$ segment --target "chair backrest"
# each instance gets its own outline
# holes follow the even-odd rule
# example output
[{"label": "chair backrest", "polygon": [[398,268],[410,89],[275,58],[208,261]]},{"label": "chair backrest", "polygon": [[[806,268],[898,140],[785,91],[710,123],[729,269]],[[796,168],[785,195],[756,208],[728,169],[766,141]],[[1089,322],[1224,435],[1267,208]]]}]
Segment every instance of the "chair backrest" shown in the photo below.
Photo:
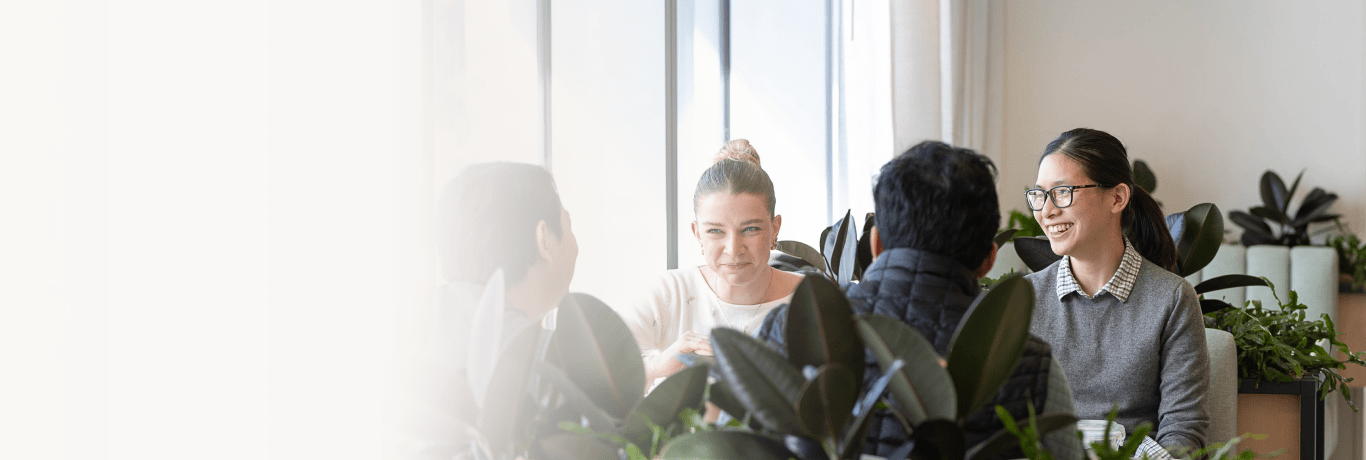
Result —
[{"label": "chair backrest", "polygon": [[1238,389],[1237,352],[1232,334],[1221,329],[1205,328],[1210,365],[1210,381],[1207,399],[1211,422],[1206,431],[1206,446],[1218,442],[1225,442],[1238,435],[1237,428]]}]

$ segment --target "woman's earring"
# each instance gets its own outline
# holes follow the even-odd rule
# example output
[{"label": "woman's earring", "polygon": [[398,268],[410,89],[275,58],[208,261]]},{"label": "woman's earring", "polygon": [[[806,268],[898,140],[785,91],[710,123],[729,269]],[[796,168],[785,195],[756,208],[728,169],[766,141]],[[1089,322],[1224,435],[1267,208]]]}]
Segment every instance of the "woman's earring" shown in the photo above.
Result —
[{"label": "woman's earring", "polygon": [[705,255],[705,247],[701,247],[701,245],[699,248],[700,254]]},{"label": "woman's earring", "polygon": [[776,237],[772,245],[771,249],[776,250],[778,249],[777,244],[777,240]]}]

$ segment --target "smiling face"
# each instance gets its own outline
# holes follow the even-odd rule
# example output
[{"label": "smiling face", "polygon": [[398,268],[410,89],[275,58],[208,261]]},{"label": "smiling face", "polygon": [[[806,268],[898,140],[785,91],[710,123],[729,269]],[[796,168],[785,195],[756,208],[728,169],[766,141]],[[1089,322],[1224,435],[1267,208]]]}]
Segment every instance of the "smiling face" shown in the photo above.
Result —
[{"label": "smiling face", "polygon": [[[1113,188],[1095,187],[1074,190],[1071,205],[1064,208],[1057,208],[1051,199],[1044,200],[1043,209],[1032,213],[1043,228],[1050,241],[1053,252],[1060,255],[1076,256],[1080,255],[1084,257],[1097,251],[1110,237],[1119,235],[1121,214],[1124,208],[1123,198],[1116,192],[1122,185]],[[1096,183],[1088,177],[1080,164],[1064,155],[1055,153],[1045,156],[1040,165],[1035,187],[1045,190],[1061,185],[1088,185]]]},{"label": "smiling face", "polygon": [[693,232],[700,244],[708,267],[717,274],[719,280],[735,287],[750,285],[761,278],[767,269],[771,246],[776,240],[781,222],[780,217],[771,217],[764,197],[746,193],[736,194],[716,193],[697,200],[696,221],[692,224]]}]

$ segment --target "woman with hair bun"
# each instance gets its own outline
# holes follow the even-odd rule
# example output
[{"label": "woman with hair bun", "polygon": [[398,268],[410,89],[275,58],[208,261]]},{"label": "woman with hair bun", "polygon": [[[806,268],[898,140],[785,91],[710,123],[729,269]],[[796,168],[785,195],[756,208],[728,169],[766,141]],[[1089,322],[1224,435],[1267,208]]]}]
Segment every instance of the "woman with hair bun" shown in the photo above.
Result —
[{"label": "woman with hair bun", "polygon": [[1047,146],[1040,159],[1036,185],[1025,193],[1026,201],[1060,259],[1046,269],[1027,275],[1037,298],[1030,331],[1051,344],[1073,391],[1076,415],[1082,419],[1103,419],[1117,406],[1117,421],[1131,433],[1142,422],[1153,423],[1152,440],[1169,450],[1202,448],[1210,418],[1206,404],[1209,369],[1203,322],[1196,293],[1187,281],[1173,272],[1176,259],[1175,247],[1158,204],[1147,192],[1135,185],[1125,146],[1113,136],[1098,130],[1080,128],[1065,132]]},{"label": "woman with hair bun", "polygon": [[753,335],[770,310],[789,302],[802,276],[768,266],[770,251],[775,248],[782,219],[775,212],[776,201],[772,181],[761,167],[758,152],[743,138],[726,143],[698,181],[694,196],[695,219],[692,225],[692,232],[706,261],[705,265],[666,271],[651,288],[648,295],[631,310],[621,312],[637,341],[646,365],[648,383],[681,370],[684,366],[677,358],[683,353],[712,354],[709,333],[713,327],[729,327]]}]

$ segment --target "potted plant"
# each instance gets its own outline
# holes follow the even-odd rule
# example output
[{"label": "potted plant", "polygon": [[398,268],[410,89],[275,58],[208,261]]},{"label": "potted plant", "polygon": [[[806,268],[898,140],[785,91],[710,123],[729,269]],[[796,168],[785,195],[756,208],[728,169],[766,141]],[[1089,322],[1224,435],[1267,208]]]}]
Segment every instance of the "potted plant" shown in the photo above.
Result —
[{"label": "potted plant", "polygon": [[[696,432],[672,439],[663,451],[664,458],[755,458],[844,459],[859,458],[870,414],[880,401],[902,420],[911,440],[893,458],[987,459],[1019,442],[1005,430],[976,446],[964,446],[961,421],[991,398],[1008,376],[1022,352],[1029,322],[1017,320],[1032,314],[1033,288],[1017,275],[980,297],[954,336],[945,365],[930,344],[916,331],[895,318],[872,315],[857,318],[834,282],[818,277],[806,277],[794,295],[785,332],[789,349],[786,357],[738,331],[718,327],[712,333],[718,381],[709,397],[718,406],[743,420],[737,428]],[[1033,421],[1041,433],[1076,422],[1072,414],[1044,414]],[[882,378],[865,387],[862,381],[865,348],[875,356],[883,370]]]},{"label": "potted plant", "polygon": [[568,294],[559,305],[555,330],[550,332],[533,323],[516,330],[507,339],[501,336],[504,304],[501,271],[493,276],[477,308],[471,340],[502,344],[500,352],[487,356],[472,355],[467,379],[459,382],[452,390],[477,402],[473,412],[434,415],[447,432],[416,442],[411,456],[426,458],[512,459],[517,458],[566,458],[589,459],[618,458],[646,459],[657,455],[668,437],[680,434],[689,427],[680,415],[701,410],[707,379],[706,366],[688,368],[667,378],[645,397],[645,370],[632,334],[617,314],[595,297],[578,293]]},{"label": "potted plant", "polygon": [[1310,225],[1335,220],[1340,216],[1328,212],[1339,196],[1316,187],[1303,199],[1298,210],[1292,213],[1290,207],[1291,200],[1297,189],[1303,173],[1299,174],[1288,190],[1278,174],[1269,170],[1262,175],[1260,182],[1260,192],[1263,205],[1251,207],[1248,212],[1230,211],[1230,219],[1244,230],[1241,239],[1242,245],[1273,244],[1285,246],[1311,245]]}]

